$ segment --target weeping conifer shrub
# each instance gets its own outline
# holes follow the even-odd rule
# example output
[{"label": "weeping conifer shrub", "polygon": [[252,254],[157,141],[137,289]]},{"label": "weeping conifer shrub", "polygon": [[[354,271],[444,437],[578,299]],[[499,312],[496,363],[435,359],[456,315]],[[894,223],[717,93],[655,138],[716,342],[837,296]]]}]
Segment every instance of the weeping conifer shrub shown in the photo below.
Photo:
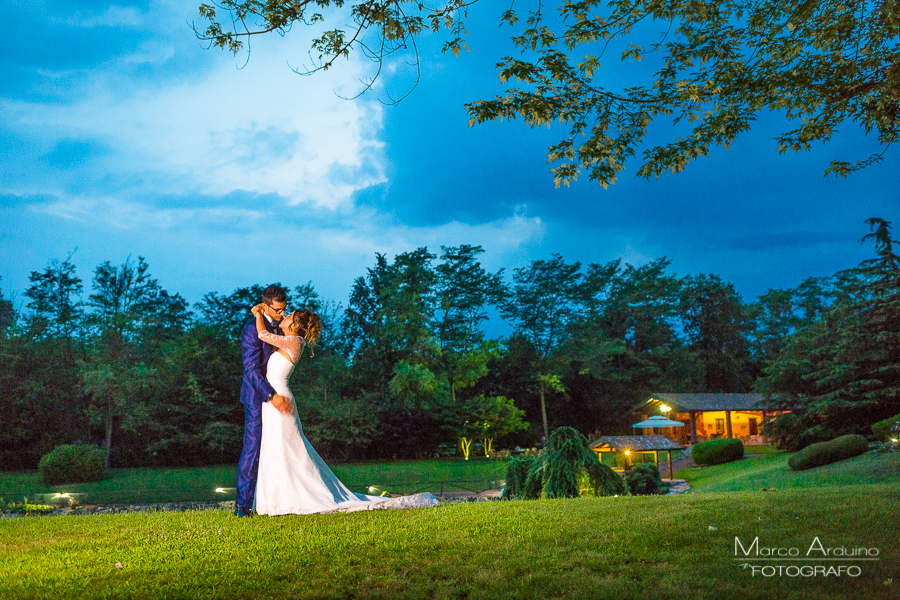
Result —
[{"label": "weeping conifer shrub", "polygon": [[586,438],[578,431],[570,427],[560,427],[550,435],[547,445],[535,459],[520,458],[512,459],[507,468],[507,497],[512,499],[563,498],[579,497],[583,488],[597,496],[620,495],[625,493],[624,483],[609,467],[600,463],[597,457],[590,449]]},{"label": "weeping conifer shrub", "polygon": [[526,498],[525,487],[528,473],[535,460],[533,457],[511,457],[507,462],[506,483],[502,498],[506,499],[521,498]]},{"label": "weeping conifer shrub", "polygon": [[590,465],[587,472],[587,481],[591,487],[589,494],[596,496],[617,496],[626,494],[627,488],[621,477],[608,466],[601,463],[598,460]]}]

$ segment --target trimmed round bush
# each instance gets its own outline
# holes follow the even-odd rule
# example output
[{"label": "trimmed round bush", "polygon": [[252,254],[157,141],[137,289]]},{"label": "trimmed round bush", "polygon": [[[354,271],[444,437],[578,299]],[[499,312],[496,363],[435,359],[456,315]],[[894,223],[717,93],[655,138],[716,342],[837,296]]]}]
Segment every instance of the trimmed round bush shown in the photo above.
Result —
[{"label": "trimmed round bush", "polygon": [[900,423],[900,415],[896,415],[894,416],[883,420],[872,425],[871,428],[877,439],[883,442],[887,442],[892,438],[897,438],[899,434],[891,431],[891,430],[896,424]]},{"label": "trimmed round bush", "polygon": [[42,457],[39,464],[39,471],[42,481],[46,484],[61,484],[102,481],[107,476],[106,459],[105,451],[95,446],[83,445],[63,445],[56,448]]},{"label": "trimmed round bush", "polygon": [[722,464],[742,459],[744,456],[744,446],[740,440],[731,438],[724,438],[698,443],[692,447],[691,454],[694,464],[702,466],[706,466]]},{"label": "trimmed round bush", "polygon": [[646,462],[648,463],[638,463],[624,473],[628,489],[632,495],[649,495],[660,494],[662,490],[662,482],[658,467],[655,463]]},{"label": "trimmed round bush", "polygon": [[808,469],[833,463],[865,453],[868,449],[868,442],[862,435],[854,434],[848,434],[829,441],[811,444],[791,456],[788,462],[791,469],[796,471]]}]

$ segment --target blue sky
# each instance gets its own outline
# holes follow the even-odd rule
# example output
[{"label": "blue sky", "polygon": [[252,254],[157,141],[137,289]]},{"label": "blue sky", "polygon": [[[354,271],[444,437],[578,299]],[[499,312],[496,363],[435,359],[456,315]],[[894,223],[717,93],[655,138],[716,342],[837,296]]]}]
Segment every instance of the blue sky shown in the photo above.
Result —
[{"label": "blue sky", "polygon": [[[889,149],[885,162],[846,179],[822,176],[831,158],[861,159],[877,147],[851,124],[829,145],[809,153],[778,155],[773,137],[788,128],[774,115],[765,116],[729,150],[719,149],[681,173],[647,181],[634,177],[634,163],[606,190],[587,180],[555,190],[545,151],[564,131],[532,130],[517,122],[468,127],[464,104],[502,92],[493,63],[510,51],[505,30],[497,28],[497,8],[487,3],[470,8],[470,54],[440,55],[438,40],[421,40],[422,77],[412,95],[394,107],[378,101],[407,89],[413,80],[406,57],[389,63],[375,91],[350,102],[337,97],[355,95],[372,64],[354,57],[310,78],[294,75],[289,67],[308,63],[304,31],[254,41],[249,59],[202,47],[187,24],[198,19],[195,1],[125,2],[14,0],[0,5],[4,22],[17,24],[0,42],[0,289],[20,302],[30,273],[71,254],[87,287],[97,264],[143,255],[164,287],[196,302],[204,293],[277,280],[290,285],[312,281],[323,296],[345,304],[353,280],[373,264],[376,251],[390,255],[424,246],[439,254],[441,245],[480,244],[487,268],[509,270],[560,252],[568,261],[603,263],[618,258],[636,265],[665,254],[676,274],[714,273],[733,283],[747,301],[773,287],[794,287],[807,277],[829,275],[871,256],[872,247],[860,245],[865,219],[876,215],[900,226],[896,173],[900,172],[900,151]],[[614,66],[609,77],[624,77],[622,67]]]}]

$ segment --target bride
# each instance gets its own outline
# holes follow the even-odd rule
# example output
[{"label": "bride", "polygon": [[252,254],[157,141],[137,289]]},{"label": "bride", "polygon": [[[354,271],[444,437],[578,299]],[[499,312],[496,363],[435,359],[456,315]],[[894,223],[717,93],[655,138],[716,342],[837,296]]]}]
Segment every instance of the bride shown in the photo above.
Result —
[{"label": "bride", "polygon": [[285,316],[280,326],[285,335],[272,334],[266,330],[261,303],[252,309],[259,338],[277,348],[267,363],[267,379],[277,393],[290,399],[294,410],[286,414],[278,410],[268,402],[262,404],[262,434],[259,459],[259,471],[255,496],[255,511],[261,515],[304,514],[382,509],[417,508],[434,506],[438,504],[433,495],[427,493],[391,498],[354,494],[337,478],[311,445],[303,432],[292,393],[288,386],[288,378],[306,346],[314,344],[321,333],[321,318],[308,310],[295,311]]}]

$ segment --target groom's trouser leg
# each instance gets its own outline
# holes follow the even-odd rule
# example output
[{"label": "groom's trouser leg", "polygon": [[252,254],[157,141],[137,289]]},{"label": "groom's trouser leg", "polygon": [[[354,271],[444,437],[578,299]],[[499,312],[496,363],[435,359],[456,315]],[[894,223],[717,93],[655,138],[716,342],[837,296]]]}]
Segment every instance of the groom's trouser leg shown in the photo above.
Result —
[{"label": "groom's trouser leg", "polygon": [[238,464],[236,506],[252,509],[257,479],[262,428],[261,409],[261,403],[258,407],[254,402],[245,405],[245,427],[242,452]]}]

